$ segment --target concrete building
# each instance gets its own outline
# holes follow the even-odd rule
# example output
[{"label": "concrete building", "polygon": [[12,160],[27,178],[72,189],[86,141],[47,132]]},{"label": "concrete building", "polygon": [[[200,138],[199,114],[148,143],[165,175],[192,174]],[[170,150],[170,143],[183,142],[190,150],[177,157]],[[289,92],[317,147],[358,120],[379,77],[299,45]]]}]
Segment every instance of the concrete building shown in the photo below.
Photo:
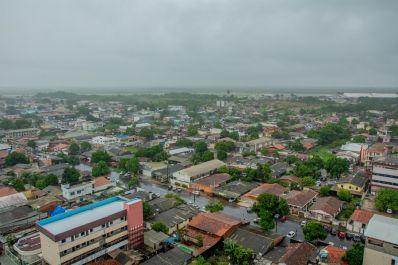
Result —
[{"label": "concrete building", "polygon": [[11,139],[15,139],[27,137],[36,137],[39,135],[40,131],[39,129],[35,128],[27,128],[27,129],[9,130],[5,131],[4,134],[6,138]]},{"label": "concrete building", "polygon": [[100,145],[110,145],[115,144],[119,142],[119,139],[115,137],[98,136],[91,138],[91,143],[95,145],[97,144]]},{"label": "concrete building", "polygon": [[89,195],[93,194],[94,188],[94,181],[86,181],[88,182],[83,182],[76,184],[73,185],[69,184],[62,184],[61,186],[63,198],[66,200],[73,200]]},{"label": "concrete building", "polygon": [[384,157],[376,159],[373,163],[372,170],[371,189],[372,193],[376,192],[379,189],[383,188],[394,189],[398,189],[398,157],[388,156],[390,157]]},{"label": "concrete building", "polygon": [[183,187],[188,188],[190,183],[196,180],[198,180],[207,176],[208,176],[216,171],[220,167],[225,165],[225,163],[219,160],[215,159],[184,169],[183,169],[174,173],[173,174],[171,180],[170,180],[172,185],[182,186]]},{"label": "concrete building", "polygon": [[36,223],[36,227],[40,234],[40,240],[42,252],[42,256],[45,262],[51,265],[68,264],[78,265],[85,264],[119,248],[130,249],[142,244],[144,240],[143,233],[143,210],[142,201],[138,199],[128,200],[121,197],[113,197],[108,199],[90,204],[40,221]]},{"label": "concrete building", "polygon": [[365,232],[366,241],[364,255],[363,265],[394,265],[398,264],[398,233],[395,232],[398,231],[398,219],[391,218],[379,215],[374,215],[370,220]]}]

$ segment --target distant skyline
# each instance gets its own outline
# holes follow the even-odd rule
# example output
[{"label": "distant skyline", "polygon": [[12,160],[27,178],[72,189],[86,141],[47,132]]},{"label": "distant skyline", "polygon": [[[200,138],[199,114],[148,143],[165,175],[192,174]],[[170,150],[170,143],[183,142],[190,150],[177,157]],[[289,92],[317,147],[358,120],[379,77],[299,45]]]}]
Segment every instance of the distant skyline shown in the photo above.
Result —
[{"label": "distant skyline", "polygon": [[280,88],[291,92],[318,89],[323,92],[350,91],[398,91],[398,35],[394,32],[398,21],[398,0],[338,0],[334,1],[260,0],[147,0],[143,1],[67,0],[54,1],[50,0],[28,1],[0,0],[0,91],[10,94],[20,91],[43,91],[47,89],[78,92],[82,90],[115,92],[130,91],[181,91],[204,90],[274,91]]}]

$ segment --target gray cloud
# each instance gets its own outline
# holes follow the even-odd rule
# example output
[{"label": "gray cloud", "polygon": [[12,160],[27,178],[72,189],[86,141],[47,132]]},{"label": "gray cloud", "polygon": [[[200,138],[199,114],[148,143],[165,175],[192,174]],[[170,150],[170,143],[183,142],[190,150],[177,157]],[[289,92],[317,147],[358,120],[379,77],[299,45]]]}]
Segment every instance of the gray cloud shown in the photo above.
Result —
[{"label": "gray cloud", "polygon": [[398,1],[394,0],[369,1],[365,0],[308,1],[304,0],[248,0],[112,0],[39,0],[0,0],[0,87],[63,87],[72,86],[95,87],[137,87],[210,86],[261,87],[290,86],[294,87],[317,86],[332,87],[349,86],[398,86],[398,37],[396,33]]}]

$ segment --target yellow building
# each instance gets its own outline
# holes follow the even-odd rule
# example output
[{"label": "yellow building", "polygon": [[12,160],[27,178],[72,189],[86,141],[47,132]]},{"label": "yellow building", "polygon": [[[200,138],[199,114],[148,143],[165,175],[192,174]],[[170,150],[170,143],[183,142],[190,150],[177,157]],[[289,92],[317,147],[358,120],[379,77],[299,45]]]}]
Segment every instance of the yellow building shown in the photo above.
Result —
[{"label": "yellow building", "polygon": [[352,195],[362,196],[363,193],[366,192],[369,181],[369,178],[365,173],[361,172],[356,172],[355,174],[349,177],[343,178],[339,181],[337,182],[336,186],[337,190],[344,189],[350,191]]}]

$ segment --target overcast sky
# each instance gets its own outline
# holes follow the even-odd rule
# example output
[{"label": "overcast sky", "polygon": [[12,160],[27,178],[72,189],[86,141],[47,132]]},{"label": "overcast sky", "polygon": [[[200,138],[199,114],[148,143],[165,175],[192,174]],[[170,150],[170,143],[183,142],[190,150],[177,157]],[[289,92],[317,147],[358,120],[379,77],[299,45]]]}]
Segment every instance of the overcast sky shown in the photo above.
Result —
[{"label": "overcast sky", "polygon": [[312,0],[271,1],[265,0],[105,0],[0,0],[0,87],[186,87],[211,86],[258,87],[317,87],[398,87],[398,0],[392,0],[329,0]]}]

